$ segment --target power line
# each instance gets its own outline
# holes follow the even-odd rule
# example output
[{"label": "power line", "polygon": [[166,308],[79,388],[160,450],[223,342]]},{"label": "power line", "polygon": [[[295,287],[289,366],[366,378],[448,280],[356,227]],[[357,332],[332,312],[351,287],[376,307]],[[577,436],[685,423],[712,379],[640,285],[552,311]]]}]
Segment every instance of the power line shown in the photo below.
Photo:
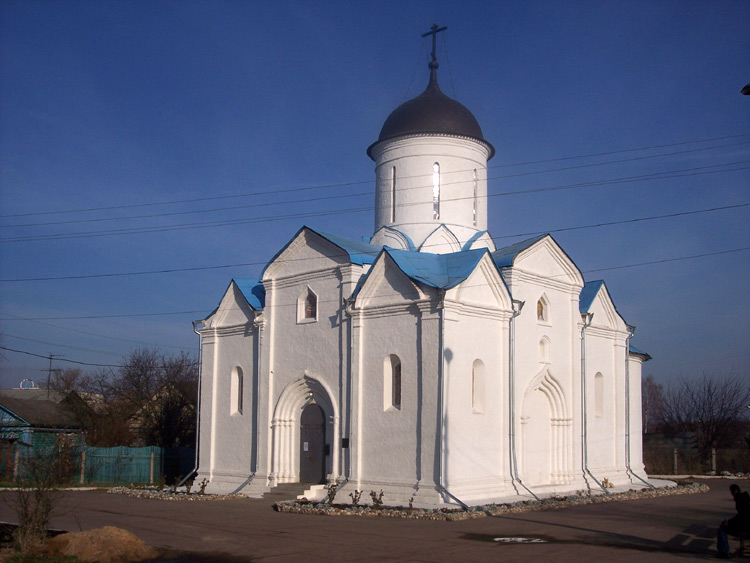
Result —
[{"label": "power line", "polygon": [[[586,270],[580,270],[581,274],[609,271],[674,262],[683,261],[707,257],[743,252],[750,250],[750,246],[679,257],[667,258],[657,260]],[[27,320],[31,321],[40,320],[73,320],[97,318],[111,318],[176,315],[205,313],[205,311],[191,311],[173,312],[151,313],[143,314],[80,316],[60,317],[18,318],[14,319],[0,318],[0,321],[17,320]],[[296,307],[298,303],[283,303],[274,305],[277,307],[292,306]],[[338,298],[334,300],[320,300],[319,303],[338,302]],[[473,286],[467,285],[463,287],[471,287]]]},{"label": "power line", "polygon": [[[0,215],[0,219],[16,217],[26,217],[44,215],[66,214],[140,208],[187,203],[193,203],[249,197],[260,195],[270,195],[324,189],[345,187],[364,184],[370,184],[372,179],[357,181],[326,184],[285,189],[268,189],[264,191],[197,198],[135,204],[127,204],[84,208],[23,213]],[[524,162],[490,166],[488,169],[495,169],[547,163],[604,156],[680,146],[747,137],[749,133],[696,140],[656,145],[612,151]],[[558,171],[582,167],[594,166],[675,155],[745,144],[749,142],[742,142],[731,144],[721,145],[671,153],[664,153],[628,159],[583,165],[566,168],[539,171],[519,174],[523,175]],[[517,175],[503,176],[512,177]]]},{"label": "power line", "polygon": [[[91,363],[78,361],[62,358],[56,358],[57,361],[62,361],[70,363],[79,365],[83,365],[95,367],[105,367],[118,368],[125,367],[121,365],[105,364]],[[0,346],[0,349],[8,351],[22,354],[39,358],[47,359],[50,357],[26,351],[11,348],[4,346]]]},{"label": "power line", "polygon": [[[0,283],[43,281],[59,281],[79,279],[88,279],[137,276],[142,275],[156,275],[194,271],[201,271],[266,265],[268,261],[259,261],[223,265],[176,268],[130,272],[58,276],[5,279],[0,279]],[[513,238],[524,236],[530,236],[547,232],[551,233],[562,232],[649,221],[721,211],[741,208],[750,206],[750,202],[738,204],[672,213],[660,215],[598,223],[566,227],[555,229],[512,234],[493,237],[493,240]],[[293,260],[307,260],[305,259],[289,259]]]},{"label": "power line", "polygon": [[[200,229],[275,221],[336,215],[373,211],[373,206],[316,212],[309,212],[228,220],[186,223],[152,227],[137,227],[96,231],[20,236],[0,239],[4,243],[55,240],[61,240],[133,234],[142,234],[190,229]],[[709,170],[721,167],[744,164],[750,161],[738,161],[728,163],[631,176],[530,189],[510,191],[486,195],[487,199],[508,196],[603,186],[611,186],[616,184],[669,179],[674,178],[740,171],[750,167],[743,167],[720,170]],[[397,205],[398,208],[424,204],[421,202]],[[458,201],[466,198],[446,198],[445,201]]]}]

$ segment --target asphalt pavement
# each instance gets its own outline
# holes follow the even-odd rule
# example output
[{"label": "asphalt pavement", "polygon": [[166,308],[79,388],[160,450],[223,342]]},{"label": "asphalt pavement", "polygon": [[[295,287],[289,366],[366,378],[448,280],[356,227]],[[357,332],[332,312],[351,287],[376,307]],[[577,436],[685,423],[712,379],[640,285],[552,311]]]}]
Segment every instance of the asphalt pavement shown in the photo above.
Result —
[{"label": "asphalt pavement", "polygon": [[[195,562],[294,561],[524,561],[584,562],[593,561],[672,561],[715,558],[715,532],[720,521],[734,514],[734,504],[727,486],[736,481],[745,491],[750,481],[713,479],[703,481],[712,489],[707,493],[598,504],[453,522],[348,516],[329,516],[277,513],[271,506],[276,499],[238,499],[215,501],[176,501],[137,499],[101,491],[65,491],[51,522],[53,528],[79,532],[108,525],[129,530],[150,545],[164,550],[169,561]],[[7,502],[0,502],[0,521],[15,522],[15,515]],[[731,540],[732,551],[737,551],[740,542]],[[3,500],[14,493],[0,492]]]}]

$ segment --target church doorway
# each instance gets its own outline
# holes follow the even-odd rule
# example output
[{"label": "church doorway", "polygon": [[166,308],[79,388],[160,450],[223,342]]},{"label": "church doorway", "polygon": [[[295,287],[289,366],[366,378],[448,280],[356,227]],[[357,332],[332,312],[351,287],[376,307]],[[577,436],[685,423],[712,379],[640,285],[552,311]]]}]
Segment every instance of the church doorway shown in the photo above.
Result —
[{"label": "church doorway", "polygon": [[300,419],[300,482],[307,483],[321,483],[325,481],[325,432],[326,428],[324,412],[318,404],[312,403],[306,406],[302,412]]}]

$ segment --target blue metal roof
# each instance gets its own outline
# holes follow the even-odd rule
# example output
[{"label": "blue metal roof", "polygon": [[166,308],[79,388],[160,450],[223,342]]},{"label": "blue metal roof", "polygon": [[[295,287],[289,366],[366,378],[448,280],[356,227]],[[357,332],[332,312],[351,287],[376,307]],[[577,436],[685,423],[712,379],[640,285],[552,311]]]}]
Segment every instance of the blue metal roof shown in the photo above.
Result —
[{"label": "blue metal roof", "polygon": [[327,233],[313,230],[307,227],[310,231],[314,232],[339,247],[347,253],[352,263],[360,265],[373,263],[383,247],[372,245],[362,241],[353,240]]},{"label": "blue metal roof", "polygon": [[462,250],[466,250],[470,249],[472,244],[482,236],[488,233],[488,231],[484,230],[483,231],[479,231],[476,233],[463,245]]},{"label": "blue metal roof", "polygon": [[630,354],[634,355],[638,355],[643,357],[645,362],[653,358],[647,353],[642,351],[631,344],[630,344],[629,348],[630,352]]},{"label": "blue metal roof", "polygon": [[547,236],[547,234],[543,234],[497,250],[491,254],[498,268],[502,268],[512,266],[515,259],[519,253]]},{"label": "blue metal roof", "polygon": [[466,279],[474,270],[484,254],[488,252],[487,248],[478,249],[446,254],[435,254],[402,250],[386,249],[385,251],[405,274],[411,278],[432,287],[444,289],[452,288]]},{"label": "blue metal roof", "polygon": [[254,310],[259,311],[264,308],[265,300],[265,288],[259,280],[255,279],[248,279],[234,278],[233,281],[240,291],[248,303]]},{"label": "blue metal roof", "polygon": [[595,280],[597,281],[586,282],[580,293],[579,302],[579,311],[583,313],[588,312],[597,294],[604,283],[604,280]]}]

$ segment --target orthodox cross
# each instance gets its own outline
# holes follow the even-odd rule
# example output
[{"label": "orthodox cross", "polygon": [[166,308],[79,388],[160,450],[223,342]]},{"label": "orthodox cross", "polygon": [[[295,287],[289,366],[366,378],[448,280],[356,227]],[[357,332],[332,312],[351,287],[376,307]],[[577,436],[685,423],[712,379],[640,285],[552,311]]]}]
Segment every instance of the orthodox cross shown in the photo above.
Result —
[{"label": "orthodox cross", "polygon": [[432,34],[432,52],[431,54],[433,63],[437,61],[436,56],[436,39],[437,33],[447,30],[447,26],[440,27],[439,28],[437,24],[433,24],[428,32],[423,33],[420,37],[426,37]]}]

